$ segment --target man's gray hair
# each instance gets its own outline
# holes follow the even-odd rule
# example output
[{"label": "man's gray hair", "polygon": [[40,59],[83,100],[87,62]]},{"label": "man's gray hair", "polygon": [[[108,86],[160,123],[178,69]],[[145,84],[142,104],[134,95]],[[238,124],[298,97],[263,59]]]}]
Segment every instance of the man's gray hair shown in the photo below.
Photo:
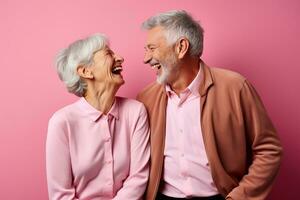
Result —
[{"label": "man's gray hair", "polygon": [[78,66],[90,66],[93,62],[93,56],[95,52],[104,48],[108,44],[108,40],[105,35],[101,34],[96,34],[86,38],[76,41],[72,43],[66,48],[61,50],[56,57],[55,62],[56,69],[60,79],[64,82],[69,92],[74,94],[80,97],[84,95],[87,85],[80,77],[77,73]]},{"label": "man's gray hair", "polygon": [[157,26],[161,26],[165,30],[166,38],[169,44],[173,44],[181,37],[186,37],[190,43],[190,47],[189,52],[191,56],[201,56],[203,49],[203,33],[204,31],[200,24],[192,18],[192,16],[183,10],[175,10],[161,13],[160,13],[146,20],[142,25],[143,29],[149,30]]}]

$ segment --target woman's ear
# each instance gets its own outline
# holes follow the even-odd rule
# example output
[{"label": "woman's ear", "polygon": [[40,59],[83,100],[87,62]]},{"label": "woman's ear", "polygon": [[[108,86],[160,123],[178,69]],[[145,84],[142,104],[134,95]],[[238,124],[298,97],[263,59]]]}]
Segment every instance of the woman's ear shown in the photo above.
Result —
[{"label": "woman's ear", "polygon": [[188,51],[190,45],[188,39],[184,37],[180,38],[176,43],[176,50],[178,57],[178,59],[182,59],[186,54]]},{"label": "woman's ear", "polygon": [[93,77],[93,75],[90,67],[87,67],[83,65],[81,65],[77,67],[77,74],[81,77],[87,79],[92,79]]}]

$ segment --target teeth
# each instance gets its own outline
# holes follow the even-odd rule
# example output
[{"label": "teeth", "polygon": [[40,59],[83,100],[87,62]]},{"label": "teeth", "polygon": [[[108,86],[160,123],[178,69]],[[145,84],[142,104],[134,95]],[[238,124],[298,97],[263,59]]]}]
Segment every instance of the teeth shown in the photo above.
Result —
[{"label": "teeth", "polygon": [[118,66],[116,68],[115,66],[112,70],[112,73],[115,74],[121,74],[122,70],[122,67]]},{"label": "teeth", "polygon": [[122,70],[122,68],[120,67],[116,67],[112,70],[115,71]]},{"label": "teeth", "polygon": [[160,64],[154,64],[153,66],[152,64],[152,69],[156,69],[155,68],[159,69],[160,68]]}]

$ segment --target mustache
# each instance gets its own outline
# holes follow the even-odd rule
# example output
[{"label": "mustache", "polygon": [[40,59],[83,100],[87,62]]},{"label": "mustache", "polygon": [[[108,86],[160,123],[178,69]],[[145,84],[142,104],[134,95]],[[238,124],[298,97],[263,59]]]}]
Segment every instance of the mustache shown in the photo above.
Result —
[{"label": "mustache", "polygon": [[152,65],[152,66],[159,63],[160,62],[155,59],[150,59],[152,60],[148,61],[148,64]]}]

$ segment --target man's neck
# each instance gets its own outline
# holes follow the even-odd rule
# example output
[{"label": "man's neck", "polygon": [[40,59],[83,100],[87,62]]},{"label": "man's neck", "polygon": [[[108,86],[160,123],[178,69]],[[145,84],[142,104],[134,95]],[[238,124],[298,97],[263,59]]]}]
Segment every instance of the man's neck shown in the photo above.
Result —
[{"label": "man's neck", "polygon": [[198,58],[189,58],[191,59],[186,59],[180,63],[178,76],[176,80],[175,80],[171,83],[168,84],[177,95],[188,87],[195,78],[198,73],[200,65],[200,61],[202,61]]}]

